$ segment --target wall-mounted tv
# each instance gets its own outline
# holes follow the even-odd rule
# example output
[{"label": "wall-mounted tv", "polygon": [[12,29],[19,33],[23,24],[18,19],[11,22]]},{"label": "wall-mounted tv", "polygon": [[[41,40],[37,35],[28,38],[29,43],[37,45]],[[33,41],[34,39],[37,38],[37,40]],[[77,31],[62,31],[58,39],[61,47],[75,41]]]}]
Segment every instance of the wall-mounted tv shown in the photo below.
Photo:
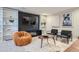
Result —
[{"label": "wall-mounted tv", "polygon": [[19,17],[19,30],[23,31],[32,30],[39,30],[39,15],[32,14],[28,13],[20,12],[18,13]]},{"label": "wall-mounted tv", "polygon": [[22,18],[22,22],[23,24],[27,24],[28,26],[31,25],[29,26],[33,25],[36,25],[36,20],[37,20],[35,16],[32,17],[31,15],[31,17],[27,16],[23,16]]}]

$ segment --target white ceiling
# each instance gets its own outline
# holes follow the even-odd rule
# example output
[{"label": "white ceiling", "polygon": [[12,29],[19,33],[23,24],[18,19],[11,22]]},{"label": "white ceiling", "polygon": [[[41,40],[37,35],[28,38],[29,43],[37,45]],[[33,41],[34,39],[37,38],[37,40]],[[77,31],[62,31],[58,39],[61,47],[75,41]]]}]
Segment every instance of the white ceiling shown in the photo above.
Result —
[{"label": "white ceiling", "polygon": [[77,7],[13,7],[11,8],[17,9],[21,11],[22,11],[30,13],[38,14],[43,15],[49,15],[61,12],[65,10],[76,8]]}]

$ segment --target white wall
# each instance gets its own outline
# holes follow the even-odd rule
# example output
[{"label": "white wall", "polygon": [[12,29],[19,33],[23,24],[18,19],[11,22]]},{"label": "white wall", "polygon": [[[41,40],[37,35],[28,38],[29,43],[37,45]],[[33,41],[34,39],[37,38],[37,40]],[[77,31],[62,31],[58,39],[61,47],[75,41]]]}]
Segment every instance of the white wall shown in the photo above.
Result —
[{"label": "white wall", "polygon": [[45,28],[44,28],[46,32],[50,32],[53,26],[58,27],[59,27],[59,16],[57,16],[47,15],[47,17],[46,17],[43,15],[41,15],[40,18],[40,29],[43,30],[42,26],[41,25],[42,22],[46,22],[46,24]]},{"label": "white wall", "polygon": [[72,14],[73,26],[73,33],[75,37],[78,37],[79,35],[79,9],[78,9],[74,11],[73,10]]},{"label": "white wall", "polygon": [[55,28],[59,30],[60,33],[62,29],[63,30],[71,30],[74,38],[75,36],[77,38],[79,35],[79,9],[76,9],[72,11],[68,10],[70,11],[67,10],[68,13],[69,11],[72,15],[71,19],[72,17],[72,26],[70,27],[66,27],[62,26],[63,24],[63,14],[66,12],[64,12],[57,14],[49,16],[48,16],[47,20],[46,24],[47,23],[46,29],[49,30],[53,28]]},{"label": "white wall", "polygon": [[57,15],[53,15],[52,18],[52,28],[55,27],[59,27],[60,22],[59,21],[59,16]]},{"label": "white wall", "polygon": [[46,25],[46,31],[49,32],[52,28],[52,16],[47,16]]},{"label": "white wall", "polygon": [[[46,32],[51,32],[51,29],[54,27],[59,27],[60,22],[59,21],[59,16],[57,15],[47,15],[47,17],[46,17],[42,15],[41,14],[40,20],[40,24],[43,22],[46,22],[46,24],[45,28],[44,28]],[[40,29],[43,30],[42,26],[40,25]]]},{"label": "white wall", "polygon": [[[40,17],[40,30],[47,31],[45,32],[50,32],[52,28],[52,21],[54,17],[53,17],[50,15],[44,16],[46,15],[41,15]],[[44,23],[42,22],[46,22],[46,25],[45,26],[41,25],[41,23]]]},{"label": "white wall", "polygon": [[60,30],[64,29],[67,30],[71,30],[74,38],[75,36],[77,38],[79,35],[79,31],[78,33],[79,29],[78,26],[79,28],[79,22],[78,24],[79,20],[79,9],[76,9],[70,12],[72,14],[71,19],[72,17],[72,26],[70,27],[64,27],[62,26],[63,20],[63,16],[62,18],[63,13],[62,13],[58,16],[60,16]]}]

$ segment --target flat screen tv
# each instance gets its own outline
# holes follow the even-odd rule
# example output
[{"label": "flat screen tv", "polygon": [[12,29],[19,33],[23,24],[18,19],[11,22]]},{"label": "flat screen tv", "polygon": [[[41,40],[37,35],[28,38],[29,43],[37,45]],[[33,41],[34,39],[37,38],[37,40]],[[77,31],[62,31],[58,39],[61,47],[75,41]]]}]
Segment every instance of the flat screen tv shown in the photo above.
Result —
[{"label": "flat screen tv", "polygon": [[25,31],[30,30],[39,30],[39,15],[31,14],[26,13],[22,12],[19,12],[19,30],[23,31],[21,30]]},{"label": "flat screen tv", "polygon": [[34,17],[23,16],[22,21],[23,24],[27,24],[29,26],[30,25],[31,26],[32,25],[36,25],[36,18]]}]

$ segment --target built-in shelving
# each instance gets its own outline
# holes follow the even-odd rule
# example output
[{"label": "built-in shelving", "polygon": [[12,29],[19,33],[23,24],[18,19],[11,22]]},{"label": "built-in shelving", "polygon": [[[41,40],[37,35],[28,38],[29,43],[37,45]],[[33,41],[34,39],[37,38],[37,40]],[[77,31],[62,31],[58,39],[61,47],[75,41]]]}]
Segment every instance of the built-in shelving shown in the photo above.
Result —
[{"label": "built-in shelving", "polygon": [[3,8],[0,8],[0,42],[2,42],[3,36]]},{"label": "built-in shelving", "polygon": [[[13,9],[9,8],[0,8],[0,40],[3,40],[1,41],[8,39],[12,39],[12,34],[17,31],[18,31],[18,10]],[[12,22],[10,22],[10,20],[15,20]]]},{"label": "built-in shelving", "polygon": [[[3,25],[3,38],[4,40],[9,39],[11,39],[13,33],[18,30],[18,11],[13,9],[8,8],[4,8],[3,17],[4,20],[2,21],[4,22]],[[13,22],[10,22],[10,20],[13,20]]]}]

